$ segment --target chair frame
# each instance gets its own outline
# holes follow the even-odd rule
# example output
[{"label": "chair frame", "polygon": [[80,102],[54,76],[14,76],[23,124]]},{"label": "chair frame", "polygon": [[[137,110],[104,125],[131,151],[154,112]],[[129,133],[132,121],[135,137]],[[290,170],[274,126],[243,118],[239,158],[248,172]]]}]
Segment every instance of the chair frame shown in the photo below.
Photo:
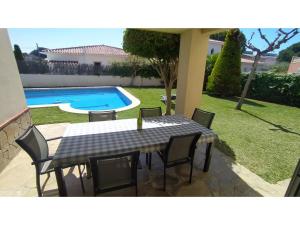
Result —
[{"label": "chair frame", "polygon": [[[47,139],[45,139],[45,138],[39,130],[33,125],[32,125],[28,127],[28,128],[22,135],[15,140],[16,143],[29,155],[33,162],[30,164],[35,166],[36,174],[36,186],[39,198],[43,196],[43,191],[44,187],[43,188],[41,187],[40,178],[41,175],[47,174],[47,176],[46,181],[45,181],[43,186],[45,185],[48,180],[50,177],[50,173],[55,171],[54,168],[46,171],[47,172],[41,173],[40,170],[41,163],[53,160],[53,156],[49,156],[49,148],[48,151],[48,155],[46,159],[40,160],[36,160],[35,157],[29,149],[29,147],[24,144],[20,139],[24,137],[31,129],[35,128],[41,136],[47,143],[54,140],[60,139],[63,137],[58,137]],[[83,170],[82,172],[80,166],[78,163],[78,167],[80,178],[81,186],[83,193],[85,193],[85,189],[83,183],[82,174]]]},{"label": "chair frame", "polygon": [[[166,190],[166,169],[169,168],[174,167],[178,165],[189,163],[190,163],[190,167],[189,182],[191,185],[192,179],[193,165],[194,159],[194,155],[196,147],[196,144],[200,137],[202,133],[201,132],[197,132],[197,133],[182,135],[171,136],[166,148],[163,152],[157,152],[163,162],[164,166],[164,175],[163,188],[165,192]],[[168,163],[168,158],[171,147],[173,143],[174,139],[181,137],[187,137],[189,136],[195,136],[191,144],[189,151],[189,157],[188,157],[184,159],[173,161],[175,162]]]},{"label": "chair frame", "polygon": [[[137,174],[138,164],[140,152],[138,151],[134,151],[136,152],[132,152],[120,154],[105,156],[91,157],[89,158],[89,162],[91,166],[91,168],[93,183],[94,197],[98,194],[109,192],[135,186],[135,192],[137,197],[138,195]],[[135,163],[131,169],[132,175],[132,179],[131,183],[117,186],[108,188],[100,189],[98,185],[99,181],[98,180],[98,170],[97,161],[100,160],[104,160],[121,158],[127,156],[131,156]]]},{"label": "chair frame", "polygon": [[162,117],[162,110],[160,106],[158,107],[148,107],[140,108],[141,117],[143,118],[147,118],[148,117],[144,117],[143,114],[143,110],[149,110],[153,109],[153,110],[157,109],[161,112],[160,113]]},{"label": "chair frame", "polygon": [[291,197],[300,196],[300,183],[298,183],[298,186],[295,187],[295,185],[297,185],[297,182],[300,182],[300,159],[299,159],[294,172],[291,180],[287,189],[286,194],[285,192],[285,197]]},{"label": "chair frame", "polygon": [[[160,113],[162,117],[162,110],[160,106],[158,107],[148,107],[140,108],[140,114],[142,118],[146,118],[148,117],[144,117],[143,114],[143,110],[149,110],[154,109],[152,110],[157,109],[161,112]],[[152,153],[150,152],[151,153],[146,153],[146,163],[148,166],[149,170],[151,170]]]},{"label": "chair frame", "polygon": [[208,126],[206,127],[209,129],[211,129],[211,125],[213,121],[215,114],[215,113],[210,112],[202,110],[198,108],[195,108],[195,109],[192,116],[192,121],[194,117],[198,110],[199,111],[207,114],[211,114],[212,116]]},{"label": "chair frame", "polygon": [[[89,122],[96,122],[98,121],[93,121],[91,118],[93,113],[101,114],[102,113],[112,113],[113,115],[113,119],[111,120],[116,120],[116,116],[117,112],[114,110],[107,110],[105,111],[90,111],[88,112]],[[102,120],[105,121],[107,120]],[[100,119],[99,121],[101,121]],[[108,119],[107,121],[109,121]]]}]

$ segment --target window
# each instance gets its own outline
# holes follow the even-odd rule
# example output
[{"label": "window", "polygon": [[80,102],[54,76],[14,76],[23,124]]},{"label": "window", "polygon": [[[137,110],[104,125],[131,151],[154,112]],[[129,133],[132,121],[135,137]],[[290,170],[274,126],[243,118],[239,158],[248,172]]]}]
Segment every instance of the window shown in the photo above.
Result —
[{"label": "window", "polygon": [[96,75],[100,75],[101,71],[101,62],[94,62],[94,74]]}]

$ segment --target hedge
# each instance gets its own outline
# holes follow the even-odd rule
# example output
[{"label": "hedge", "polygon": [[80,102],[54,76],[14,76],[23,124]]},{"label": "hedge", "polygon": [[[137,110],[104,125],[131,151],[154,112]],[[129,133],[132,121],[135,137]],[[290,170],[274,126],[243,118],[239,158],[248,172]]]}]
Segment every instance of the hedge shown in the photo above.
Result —
[{"label": "hedge", "polygon": [[[271,102],[288,105],[293,106],[300,107],[300,76],[286,74],[264,73],[257,73],[254,79],[251,83],[250,89],[247,97],[250,98]],[[243,87],[248,77],[248,74],[242,74],[242,78],[241,81]]]},{"label": "hedge", "polygon": [[125,77],[130,77],[135,74],[144,78],[159,78],[159,75],[155,69],[149,64],[143,63],[134,64],[130,62],[114,63],[109,66],[103,66],[101,65],[96,68],[93,64],[87,64],[65,63],[49,63],[45,60],[39,61],[17,61],[20,74],[42,74],[65,75],[113,75]]}]

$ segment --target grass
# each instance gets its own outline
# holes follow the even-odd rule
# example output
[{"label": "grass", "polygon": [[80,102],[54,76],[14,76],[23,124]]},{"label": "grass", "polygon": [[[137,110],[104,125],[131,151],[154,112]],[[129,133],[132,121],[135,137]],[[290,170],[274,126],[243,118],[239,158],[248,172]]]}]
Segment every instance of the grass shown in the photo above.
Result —
[{"label": "grass", "polygon": [[[243,107],[243,111],[239,111],[234,109],[237,99],[222,99],[203,95],[201,108],[217,113],[216,114],[212,127],[218,135],[221,141],[217,145],[221,150],[246,167],[270,183],[275,183],[290,177],[300,156],[300,124],[299,120],[300,116],[300,108],[286,106],[253,100],[248,100]],[[74,123],[87,121],[87,115],[76,114],[64,112],[55,107],[48,108],[32,109],[31,111],[33,120],[35,124],[44,124],[51,123],[70,122]],[[160,96],[164,93],[164,89],[156,88],[125,88],[142,101],[140,107],[161,106],[164,111],[165,107],[160,101]],[[118,113],[118,119],[137,117],[139,106],[137,108]]]}]

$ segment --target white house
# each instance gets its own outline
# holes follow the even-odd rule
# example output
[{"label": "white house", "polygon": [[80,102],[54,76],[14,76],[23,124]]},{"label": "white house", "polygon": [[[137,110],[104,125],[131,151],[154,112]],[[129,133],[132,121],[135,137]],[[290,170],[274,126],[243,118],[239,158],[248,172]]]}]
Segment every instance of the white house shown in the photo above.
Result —
[{"label": "white house", "polygon": [[46,59],[50,62],[63,62],[83,64],[90,64],[106,66],[111,64],[114,62],[123,62],[127,60],[129,55],[125,53],[123,49],[115,47],[104,45],[93,45],[89,46],[84,46],[64,48],[50,49],[43,51],[42,53],[47,55]]},{"label": "white house", "polygon": [[300,74],[300,57],[294,56],[293,56],[291,61],[289,65],[288,72],[286,73],[291,74]]},{"label": "white house", "polygon": [[[256,72],[257,71],[265,71],[269,69],[270,67],[276,63],[276,55],[271,54],[269,55],[261,56],[261,58],[257,66]],[[250,72],[251,70],[252,65],[254,61],[254,58],[255,56],[251,54],[243,54],[241,60],[241,72]],[[215,53],[220,53],[223,47],[224,43],[223,41],[213,40],[214,39],[209,39],[208,51],[208,55],[217,54]]]},{"label": "white house", "polygon": [[[104,66],[109,65],[113,62],[122,62],[127,60],[129,56],[123,49],[105,45],[94,45],[90,46],[84,46],[64,48],[48,49],[41,52],[47,55],[46,59],[50,62],[65,62],[83,64],[97,64],[99,63]],[[209,55],[220,52],[225,42],[209,39],[208,52]]]},{"label": "white house", "polygon": [[208,55],[216,54],[217,53],[221,52],[222,46],[223,48],[224,43],[223,41],[213,40],[214,39],[209,39],[208,51]]}]

